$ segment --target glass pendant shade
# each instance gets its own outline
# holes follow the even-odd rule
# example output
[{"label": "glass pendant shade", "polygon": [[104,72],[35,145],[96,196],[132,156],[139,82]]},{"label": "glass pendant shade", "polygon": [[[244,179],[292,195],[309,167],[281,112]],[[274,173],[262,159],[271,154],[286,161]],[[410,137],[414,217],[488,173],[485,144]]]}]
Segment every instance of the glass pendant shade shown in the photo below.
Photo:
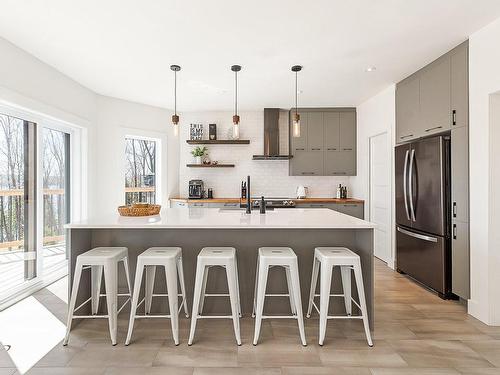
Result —
[{"label": "glass pendant shade", "polygon": [[296,138],[300,137],[301,136],[300,115],[295,113],[292,125],[292,136]]},{"label": "glass pendant shade", "polygon": [[179,134],[179,125],[177,124],[173,124],[173,133],[176,138]]},{"label": "glass pendant shade", "polygon": [[232,137],[235,140],[239,139],[240,135],[240,128],[239,121],[240,119],[238,115],[234,115],[236,116],[233,116]]}]

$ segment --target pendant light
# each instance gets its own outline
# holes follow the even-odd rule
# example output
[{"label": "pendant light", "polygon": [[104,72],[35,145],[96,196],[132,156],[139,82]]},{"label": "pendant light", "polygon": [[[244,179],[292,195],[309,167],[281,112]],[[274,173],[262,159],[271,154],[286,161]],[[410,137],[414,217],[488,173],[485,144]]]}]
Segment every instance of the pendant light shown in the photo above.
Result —
[{"label": "pendant light", "polygon": [[295,137],[300,137],[300,115],[298,112],[298,72],[302,71],[302,66],[298,65],[294,65],[291,69],[295,74],[295,112],[293,116],[292,129],[292,136]]},{"label": "pendant light", "polygon": [[179,117],[177,114],[176,108],[177,100],[177,72],[181,70],[181,67],[178,65],[171,65],[170,68],[174,73],[174,113],[172,116],[172,121],[174,133],[174,136],[178,136],[179,131],[178,126],[179,128],[178,122],[179,124]]},{"label": "pendant light", "polygon": [[239,127],[240,117],[238,114],[237,100],[238,98],[238,86],[237,75],[240,70],[241,70],[241,66],[239,65],[233,65],[232,64],[231,69],[235,74],[235,108],[233,117],[232,138],[236,140],[237,139],[239,139]]}]

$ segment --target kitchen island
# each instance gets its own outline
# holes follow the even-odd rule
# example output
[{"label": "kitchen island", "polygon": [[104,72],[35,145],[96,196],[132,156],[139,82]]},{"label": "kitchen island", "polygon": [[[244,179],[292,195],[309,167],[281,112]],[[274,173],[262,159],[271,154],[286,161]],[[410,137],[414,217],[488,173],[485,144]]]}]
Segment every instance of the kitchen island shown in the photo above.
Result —
[{"label": "kitchen island", "polygon": [[[374,224],[357,218],[327,209],[277,209],[261,215],[257,210],[248,215],[242,210],[228,210],[213,208],[193,208],[186,209],[172,208],[166,209],[156,216],[139,218],[114,216],[97,218],[66,225],[70,265],[70,284],[78,255],[92,248],[102,246],[123,246],[128,247],[131,276],[133,284],[137,256],[151,246],[178,246],[182,248],[188,305],[191,309],[197,255],[204,246],[230,246],[236,248],[237,253],[242,310],[245,315],[251,313],[258,248],[264,246],[287,246],[292,248],[298,256],[302,302],[306,310],[311,277],[314,248],[318,246],[345,246],[359,254],[362,266],[366,297],[370,321],[373,328],[373,242]],[[208,277],[207,292],[219,293],[228,291],[225,271],[213,269]],[[276,268],[269,271],[268,293],[278,293],[286,290],[286,278],[282,269]],[[204,311],[208,313],[229,312],[228,298],[213,297],[206,300]],[[289,301],[285,298],[272,298],[266,301],[265,310],[270,313],[283,313],[289,311]],[[78,303],[86,300],[90,294],[90,277],[89,272],[82,275]],[[165,292],[165,277],[160,270],[156,275],[155,293]],[[119,269],[119,292],[126,292],[126,282],[123,271]],[[344,313],[344,302],[335,300],[331,303],[335,312]],[[157,298],[152,309],[167,308],[166,298]],[[340,274],[337,269],[334,275],[333,288],[337,293],[340,289]]]}]

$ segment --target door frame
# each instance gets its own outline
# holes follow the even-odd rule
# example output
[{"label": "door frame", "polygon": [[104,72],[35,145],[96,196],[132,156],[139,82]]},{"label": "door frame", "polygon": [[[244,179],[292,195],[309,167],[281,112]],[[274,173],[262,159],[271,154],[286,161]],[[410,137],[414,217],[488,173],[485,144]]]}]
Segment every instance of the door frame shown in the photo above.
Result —
[{"label": "door frame", "polygon": [[372,140],[377,137],[385,135],[387,140],[387,148],[388,162],[390,170],[388,180],[389,191],[388,198],[389,222],[389,226],[387,230],[388,235],[389,259],[387,259],[387,266],[395,270],[395,253],[394,249],[395,239],[395,234],[394,199],[394,149],[391,141],[390,132],[386,130],[369,136],[368,141],[368,199],[369,204],[367,208],[368,212],[368,220],[372,220],[373,215],[372,204],[373,200],[372,197],[374,193],[372,187],[373,176],[372,175]]}]

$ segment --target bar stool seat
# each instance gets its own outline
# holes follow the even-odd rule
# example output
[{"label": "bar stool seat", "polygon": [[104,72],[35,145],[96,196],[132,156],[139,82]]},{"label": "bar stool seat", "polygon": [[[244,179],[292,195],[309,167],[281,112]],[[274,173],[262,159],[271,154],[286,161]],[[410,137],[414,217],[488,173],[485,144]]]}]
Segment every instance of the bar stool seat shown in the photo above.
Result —
[{"label": "bar stool seat", "polygon": [[[239,319],[241,315],[239,287],[236,254],[236,249],[232,247],[204,247],[200,252],[197,258],[197,263],[192,311],[190,335],[189,336],[188,345],[192,345],[196,327],[197,319],[232,319],[237,344],[241,346],[240,327]],[[228,293],[210,293],[206,293],[206,287],[209,269],[215,266],[219,266],[224,268],[226,272],[228,284]],[[231,315],[202,315],[203,311],[204,301],[206,297],[220,297],[229,295],[231,307]]]},{"label": "bar stool seat", "polygon": [[[319,340],[319,345],[323,345],[326,333],[327,323],[327,319],[359,319],[363,320],[364,327],[367,340],[369,346],[373,346],[369,325],[367,309],[365,297],[360,258],[356,253],[345,247],[316,247],[314,255],[312,276],[307,315],[309,319],[313,306],[320,315]],[[343,297],[346,311],[346,315],[328,315],[329,303],[330,297]],[[330,290],[334,266],[340,266],[343,289],[343,294],[330,294]],[[351,291],[351,271],[354,271],[355,278],[359,299],[359,303],[352,298]],[[352,302],[362,311],[360,315],[352,316]],[[319,273],[321,273],[320,288],[320,293],[316,294],[317,279]],[[314,301],[314,298],[320,296],[320,307],[318,308]]]},{"label": "bar stool seat", "polygon": [[[187,307],[182,258],[182,249],[179,247],[150,247],[138,256],[134,283],[134,287],[128,332],[125,345],[129,345],[132,335],[135,319],[148,318],[171,318],[172,333],[175,345],[179,345],[179,340],[178,315],[183,307],[187,318],[189,316]],[[167,289],[167,294],[160,294],[154,293],[154,286],[156,270],[156,266],[163,266],[165,269]],[[169,309],[169,315],[151,315],[151,307],[153,297],[168,297]],[[144,270],[146,270],[145,291],[145,296],[139,303],[139,298]],[[145,315],[137,315],[137,308],[145,302]],[[180,294],[178,293],[177,280],[177,276],[179,278],[181,290]],[[183,298],[180,307],[178,301],[179,296]]]},{"label": "bar stool seat", "polygon": [[[251,315],[256,317],[253,345],[257,345],[260,333],[262,319],[275,318],[290,318],[297,319],[302,345],[307,346],[306,342],[303,318],[297,257],[293,249],[286,247],[261,247],[258,251],[258,257],[254,296],[254,313]],[[266,290],[268,274],[269,269],[277,266],[285,268],[285,272],[287,280],[288,290],[288,294],[266,294]],[[264,300],[266,296],[271,297],[285,296],[289,297],[292,315],[278,316],[273,316],[263,315]]]},{"label": "bar stool seat", "polygon": [[[128,249],[125,247],[97,247],[79,255],[76,261],[75,272],[68,311],[67,326],[66,336],[63,341],[63,345],[66,346],[68,342],[73,319],[94,318],[108,318],[112,345],[116,345],[117,327],[117,316],[131,299],[131,289],[128,259]],[[82,271],[87,269],[91,269],[91,297],[75,308]],[[118,293],[118,263],[123,261],[128,289],[128,293]],[[102,296],[106,296],[107,308],[107,315],[98,315],[99,301]],[[89,302],[91,302],[91,309],[92,315],[75,315],[73,314]],[[128,297],[121,307],[118,308],[118,296],[124,296]],[[105,281],[105,293],[101,295],[101,285],[103,272]]]}]

